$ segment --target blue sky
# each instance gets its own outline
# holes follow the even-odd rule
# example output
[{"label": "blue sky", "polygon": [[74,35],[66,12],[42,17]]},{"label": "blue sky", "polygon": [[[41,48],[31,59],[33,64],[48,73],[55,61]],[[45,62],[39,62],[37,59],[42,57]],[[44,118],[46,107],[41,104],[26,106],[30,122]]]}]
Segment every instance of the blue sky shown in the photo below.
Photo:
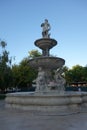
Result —
[{"label": "blue sky", "polygon": [[23,58],[28,56],[28,51],[35,49],[41,50],[36,47],[35,48],[34,41],[42,37],[41,35],[42,29],[40,26],[43,21],[44,23],[44,19],[47,18],[51,26],[51,38],[53,38],[57,40],[58,41],[58,45],[53,48],[50,53],[54,55],[65,59],[66,62],[65,65],[71,68],[73,66],[78,64],[83,66],[87,65],[87,0],[0,0],[0,39],[6,41],[7,43],[7,49],[10,53],[10,56],[15,56],[16,61],[15,59],[14,63],[18,64]]}]

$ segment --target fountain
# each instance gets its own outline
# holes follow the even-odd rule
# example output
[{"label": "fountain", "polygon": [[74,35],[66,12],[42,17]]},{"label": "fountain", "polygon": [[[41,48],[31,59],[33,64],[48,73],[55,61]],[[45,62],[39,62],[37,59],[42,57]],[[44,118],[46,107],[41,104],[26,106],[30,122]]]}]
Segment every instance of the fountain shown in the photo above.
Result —
[{"label": "fountain", "polygon": [[[64,88],[65,80],[61,75],[62,73],[61,69],[64,64],[65,64],[65,60],[61,58],[50,56],[50,49],[51,49],[55,46],[57,45],[57,41],[54,39],[50,38],[50,34],[48,33],[50,29],[50,23],[49,25],[47,18],[44,23],[41,24],[41,27],[43,27],[42,36],[42,38],[35,41],[35,45],[41,49],[42,51],[42,56],[34,59],[29,60],[29,65],[34,68],[38,69],[38,76],[34,82],[36,82],[36,91],[38,92],[42,92],[46,91],[44,92],[55,90],[55,91],[58,90],[58,93],[61,89],[63,92]],[[53,72],[55,73],[53,76]]]},{"label": "fountain", "polygon": [[42,29],[43,27],[42,34],[42,38],[35,41],[35,46],[39,47],[42,51],[42,56],[32,59],[31,58],[28,62],[29,66],[33,67],[33,68],[38,70],[38,75],[36,79],[32,82],[35,84],[36,88],[35,92],[23,92],[7,94],[6,101],[6,107],[16,108],[24,110],[28,110],[43,111],[53,111],[58,112],[63,110],[74,109],[79,108],[83,106],[87,106],[87,93],[83,92],[65,92],[65,87],[64,87],[66,82],[64,78],[62,76],[62,72],[63,74],[62,68],[65,63],[65,60],[61,58],[52,56],[50,54],[50,49],[57,45],[57,41],[54,39],[50,38],[50,36],[49,32],[51,28],[49,23],[47,19],[45,19],[45,22],[41,24]]}]

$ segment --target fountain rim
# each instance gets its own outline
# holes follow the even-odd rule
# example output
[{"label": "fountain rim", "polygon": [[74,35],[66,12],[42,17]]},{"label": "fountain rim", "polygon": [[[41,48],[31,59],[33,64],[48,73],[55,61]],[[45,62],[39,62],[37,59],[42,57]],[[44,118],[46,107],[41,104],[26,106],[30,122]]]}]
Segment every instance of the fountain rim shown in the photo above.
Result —
[{"label": "fountain rim", "polygon": [[63,58],[51,56],[41,56],[34,58],[28,60],[31,61],[37,59],[48,59],[46,58],[54,59],[58,59],[66,61],[63,59]]},{"label": "fountain rim", "polygon": [[44,46],[47,42],[49,45],[49,49],[50,49],[58,44],[56,40],[52,38],[41,38],[39,39],[38,39],[34,42],[35,46],[36,46],[42,49],[43,48],[39,46],[42,44],[42,46],[44,42]]},{"label": "fountain rim", "polygon": [[[31,59],[28,61],[28,64],[30,64],[30,66],[36,69],[39,67],[45,68],[45,69],[48,68],[48,69],[54,69],[54,70],[56,69],[63,66],[65,64],[65,60],[63,58],[59,58],[59,57],[52,57],[52,56],[40,56],[40,57],[36,57],[37,58]],[[46,60],[44,61],[45,65],[43,65],[43,63],[39,63],[39,60],[41,62],[42,60]],[[52,58],[54,60],[51,67],[49,63],[51,63]],[[58,61],[61,61],[61,63],[59,64]],[[54,67],[54,64],[56,64],[56,66]],[[35,65],[35,62],[38,63]],[[47,60],[50,60],[50,61],[47,61]],[[32,62],[31,64],[30,62]],[[56,63],[57,63],[57,64]],[[49,65],[48,64],[49,64]],[[46,67],[45,66],[46,66]]]}]

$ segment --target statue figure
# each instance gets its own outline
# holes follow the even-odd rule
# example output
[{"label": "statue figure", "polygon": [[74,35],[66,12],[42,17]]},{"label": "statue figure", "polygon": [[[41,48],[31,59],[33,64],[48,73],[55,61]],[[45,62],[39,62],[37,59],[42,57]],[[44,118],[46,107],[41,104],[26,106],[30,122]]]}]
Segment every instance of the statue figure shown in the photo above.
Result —
[{"label": "statue figure", "polygon": [[62,70],[60,67],[55,73],[55,74],[54,78],[57,85],[57,89],[60,91],[64,91],[65,87],[64,89],[64,86],[66,82],[66,81],[62,76],[63,71]]},{"label": "statue figure", "polygon": [[38,75],[35,81],[36,83],[36,89],[37,93],[39,91],[44,91],[46,88],[46,77],[45,73],[40,66],[38,70]]},{"label": "statue figure", "polygon": [[45,22],[41,24],[42,29],[43,27],[42,34],[43,38],[50,38],[50,34],[48,33],[51,28],[50,24],[49,24],[47,19],[45,19]]}]

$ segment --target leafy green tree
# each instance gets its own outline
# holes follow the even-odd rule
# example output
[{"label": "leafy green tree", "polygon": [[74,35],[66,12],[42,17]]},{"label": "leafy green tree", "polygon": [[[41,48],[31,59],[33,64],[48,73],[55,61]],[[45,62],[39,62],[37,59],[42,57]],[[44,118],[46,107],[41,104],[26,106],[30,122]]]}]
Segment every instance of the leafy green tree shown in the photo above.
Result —
[{"label": "leafy green tree", "polygon": [[4,50],[5,48],[7,45],[8,44],[4,41],[0,41],[0,45]]},{"label": "leafy green tree", "polygon": [[84,82],[87,82],[87,66],[83,67],[83,71],[82,74],[83,72],[83,77],[82,78]]},{"label": "leafy green tree", "polygon": [[23,89],[27,89],[32,86],[32,81],[36,78],[37,74],[37,71],[35,70],[31,67],[30,67],[28,63],[29,59],[30,59],[41,56],[41,53],[37,51],[39,50],[31,50],[33,51],[29,51],[29,56],[25,58],[21,61],[19,65],[14,65],[12,66],[13,80],[14,87],[17,87]]},{"label": "leafy green tree", "polygon": [[0,45],[2,49],[0,56],[0,87],[1,91],[5,91],[5,89],[8,89],[6,88],[11,87],[12,83],[12,74],[10,66],[11,62],[10,63],[9,53],[6,49],[7,44],[3,41],[0,41]]},{"label": "leafy green tree", "polygon": [[14,65],[12,66],[12,70],[13,82],[13,86],[15,89],[18,85],[19,81],[19,65]]},{"label": "leafy green tree", "polygon": [[70,70],[69,68],[65,73],[65,77],[68,83],[75,82],[87,82],[87,67],[83,67],[79,65],[77,65],[73,66]]},{"label": "leafy green tree", "polygon": [[32,87],[32,81],[36,78],[37,72],[29,66],[28,61],[29,59],[28,58],[24,58],[17,67],[15,64],[12,68],[13,75],[14,79],[14,83],[15,87],[17,87],[23,90],[29,89],[29,87]]},{"label": "leafy green tree", "polygon": [[32,50],[30,51],[29,52],[29,58],[31,59],[41,56],[41,53],[37,50]]},{"label": "leafy green tree", "polygon": [[83,67],[79,65],[75,65],[77,66],[73,66],[72,69],[72,80],[75,82],[82,82],[83,81],[82,77],[83,79]]}]

